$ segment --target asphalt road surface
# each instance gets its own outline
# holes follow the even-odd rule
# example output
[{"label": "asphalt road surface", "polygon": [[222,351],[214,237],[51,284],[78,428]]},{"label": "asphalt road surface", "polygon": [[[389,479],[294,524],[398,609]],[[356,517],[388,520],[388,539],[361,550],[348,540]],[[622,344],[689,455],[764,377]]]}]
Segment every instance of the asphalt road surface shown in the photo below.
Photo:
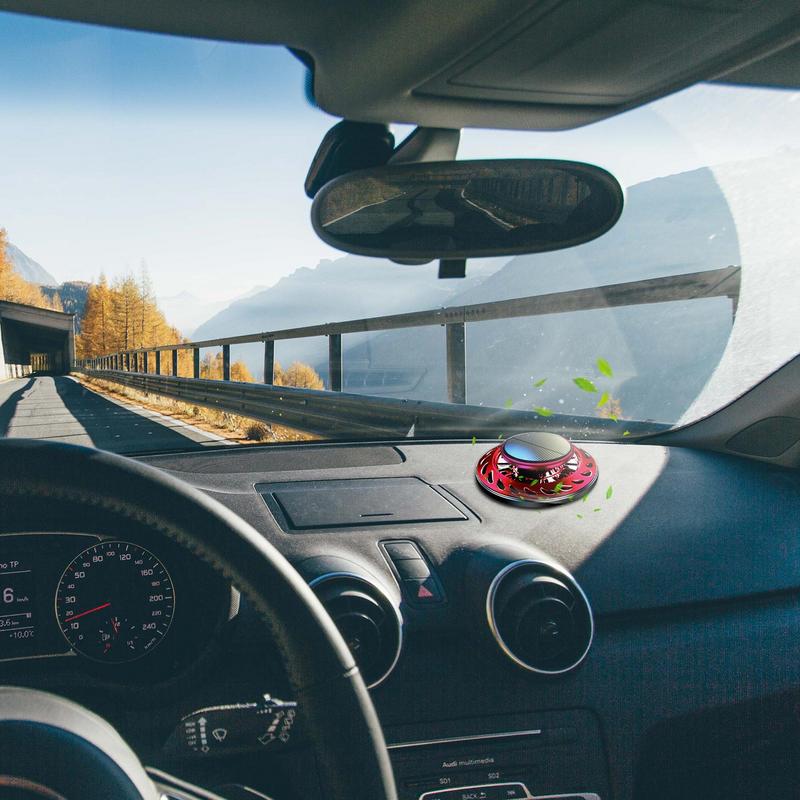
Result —
[{"label": "asphalt road surface", "polygon": [[95,447],[121,453],[130,453],[147,451],[200,449],[225,442],[223,438],[141,407],[106,397],[88,389],[72,378],[65,376],[44,376],[0,381],[0,437],[19,437],[52,440]]}]

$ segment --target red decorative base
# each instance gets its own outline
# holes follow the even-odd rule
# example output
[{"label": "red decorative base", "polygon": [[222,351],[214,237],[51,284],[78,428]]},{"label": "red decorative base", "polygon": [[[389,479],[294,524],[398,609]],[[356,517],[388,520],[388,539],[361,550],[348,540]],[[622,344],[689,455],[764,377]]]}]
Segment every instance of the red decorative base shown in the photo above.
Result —
[{"label": "red decorative base", "polygon": [[517,503],[546,504],[557,504],[570,501],[585,494],[597,481],[598,471],[594,458],[585,451],[575,446],[562,436],[550,433],[527,433],[512,437],[487,452],[480,458],[476,467],[476,477],[480,485],[494,496]]}]

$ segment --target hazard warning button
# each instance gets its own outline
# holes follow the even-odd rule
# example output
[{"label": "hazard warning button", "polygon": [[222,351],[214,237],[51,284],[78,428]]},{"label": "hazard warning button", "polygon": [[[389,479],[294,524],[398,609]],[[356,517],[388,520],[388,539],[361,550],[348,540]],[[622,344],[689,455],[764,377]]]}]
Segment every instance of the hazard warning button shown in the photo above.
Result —
[{"label": "hazard warning button", "polygon": [[423,550],[416,542],[409,540],[384,540],[379,543],[387,560],[393,569],[402,589],[404,599],[407,604],[413,606],[430,606],[445,602],[444,592],[429,560]]},{"label": "hazard warning button", "polygon": [[406,601],[412,605],[425,606],[443,602],[444,598],[443,594],[437,580],[432,575],[426,578],[414,579],[406,579],[402,581],[402,586]]}]

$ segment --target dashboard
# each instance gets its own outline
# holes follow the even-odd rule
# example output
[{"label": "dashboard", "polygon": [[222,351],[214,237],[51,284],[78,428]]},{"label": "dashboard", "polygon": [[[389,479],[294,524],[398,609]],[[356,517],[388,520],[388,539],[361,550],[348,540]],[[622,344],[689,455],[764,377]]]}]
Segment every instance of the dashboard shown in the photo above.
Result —
[{"label": "dashboard", "polygon": [[[358,658],[386,733],[402,800],[484,800],[540,797],[628,798],[789,796],[800,783],[797,750],[800,739],[800,480],[795,472],[731,456],[646,445],[587,443],[600,474],[587,499],[543,509],[518,508],[484,494],[474,479],[474,464],[489,444],[400,442],[391,444],[270,446],[147,456],[140,459],[194,485],[245,518],[285,555],[313,587]],[[0,682],[44,688],[76,699],[112,722],[148,764],[208,787],[244,783],[286,800],[318,794],[312,755],[304,745],[303,715],[265,627],[242,597],[204,564],[158,535],[133,537],[120,529],[99,534],[54,531],[5,535],[0,543]]]}]

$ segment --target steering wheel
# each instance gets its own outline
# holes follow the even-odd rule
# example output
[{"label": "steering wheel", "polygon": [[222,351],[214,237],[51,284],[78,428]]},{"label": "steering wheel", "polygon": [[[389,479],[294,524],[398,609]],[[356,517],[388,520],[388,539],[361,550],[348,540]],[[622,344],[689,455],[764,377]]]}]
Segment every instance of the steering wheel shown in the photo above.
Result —
[{"label": "steering wheel", "polygon": [[[397,800],[394,779],[379,721],[363,680],[340,633],[310,588],[284,557],[251,526],[222,505],[192,487],[146,465],[104,451],[43,441],[9,439],[0,441],[0,534],[24,531],[58,531],[107,532],[119,525],[164,535],[206,562],[243,594],[270,629],[287,670],[319,768],[322,795],[342,800]],[[18,688],[0,688],[0,794],[10,785],[19,797],[106,800],[156,800],[159,793],[135,755],[108,723],[79,705],[51,694]]]}]

